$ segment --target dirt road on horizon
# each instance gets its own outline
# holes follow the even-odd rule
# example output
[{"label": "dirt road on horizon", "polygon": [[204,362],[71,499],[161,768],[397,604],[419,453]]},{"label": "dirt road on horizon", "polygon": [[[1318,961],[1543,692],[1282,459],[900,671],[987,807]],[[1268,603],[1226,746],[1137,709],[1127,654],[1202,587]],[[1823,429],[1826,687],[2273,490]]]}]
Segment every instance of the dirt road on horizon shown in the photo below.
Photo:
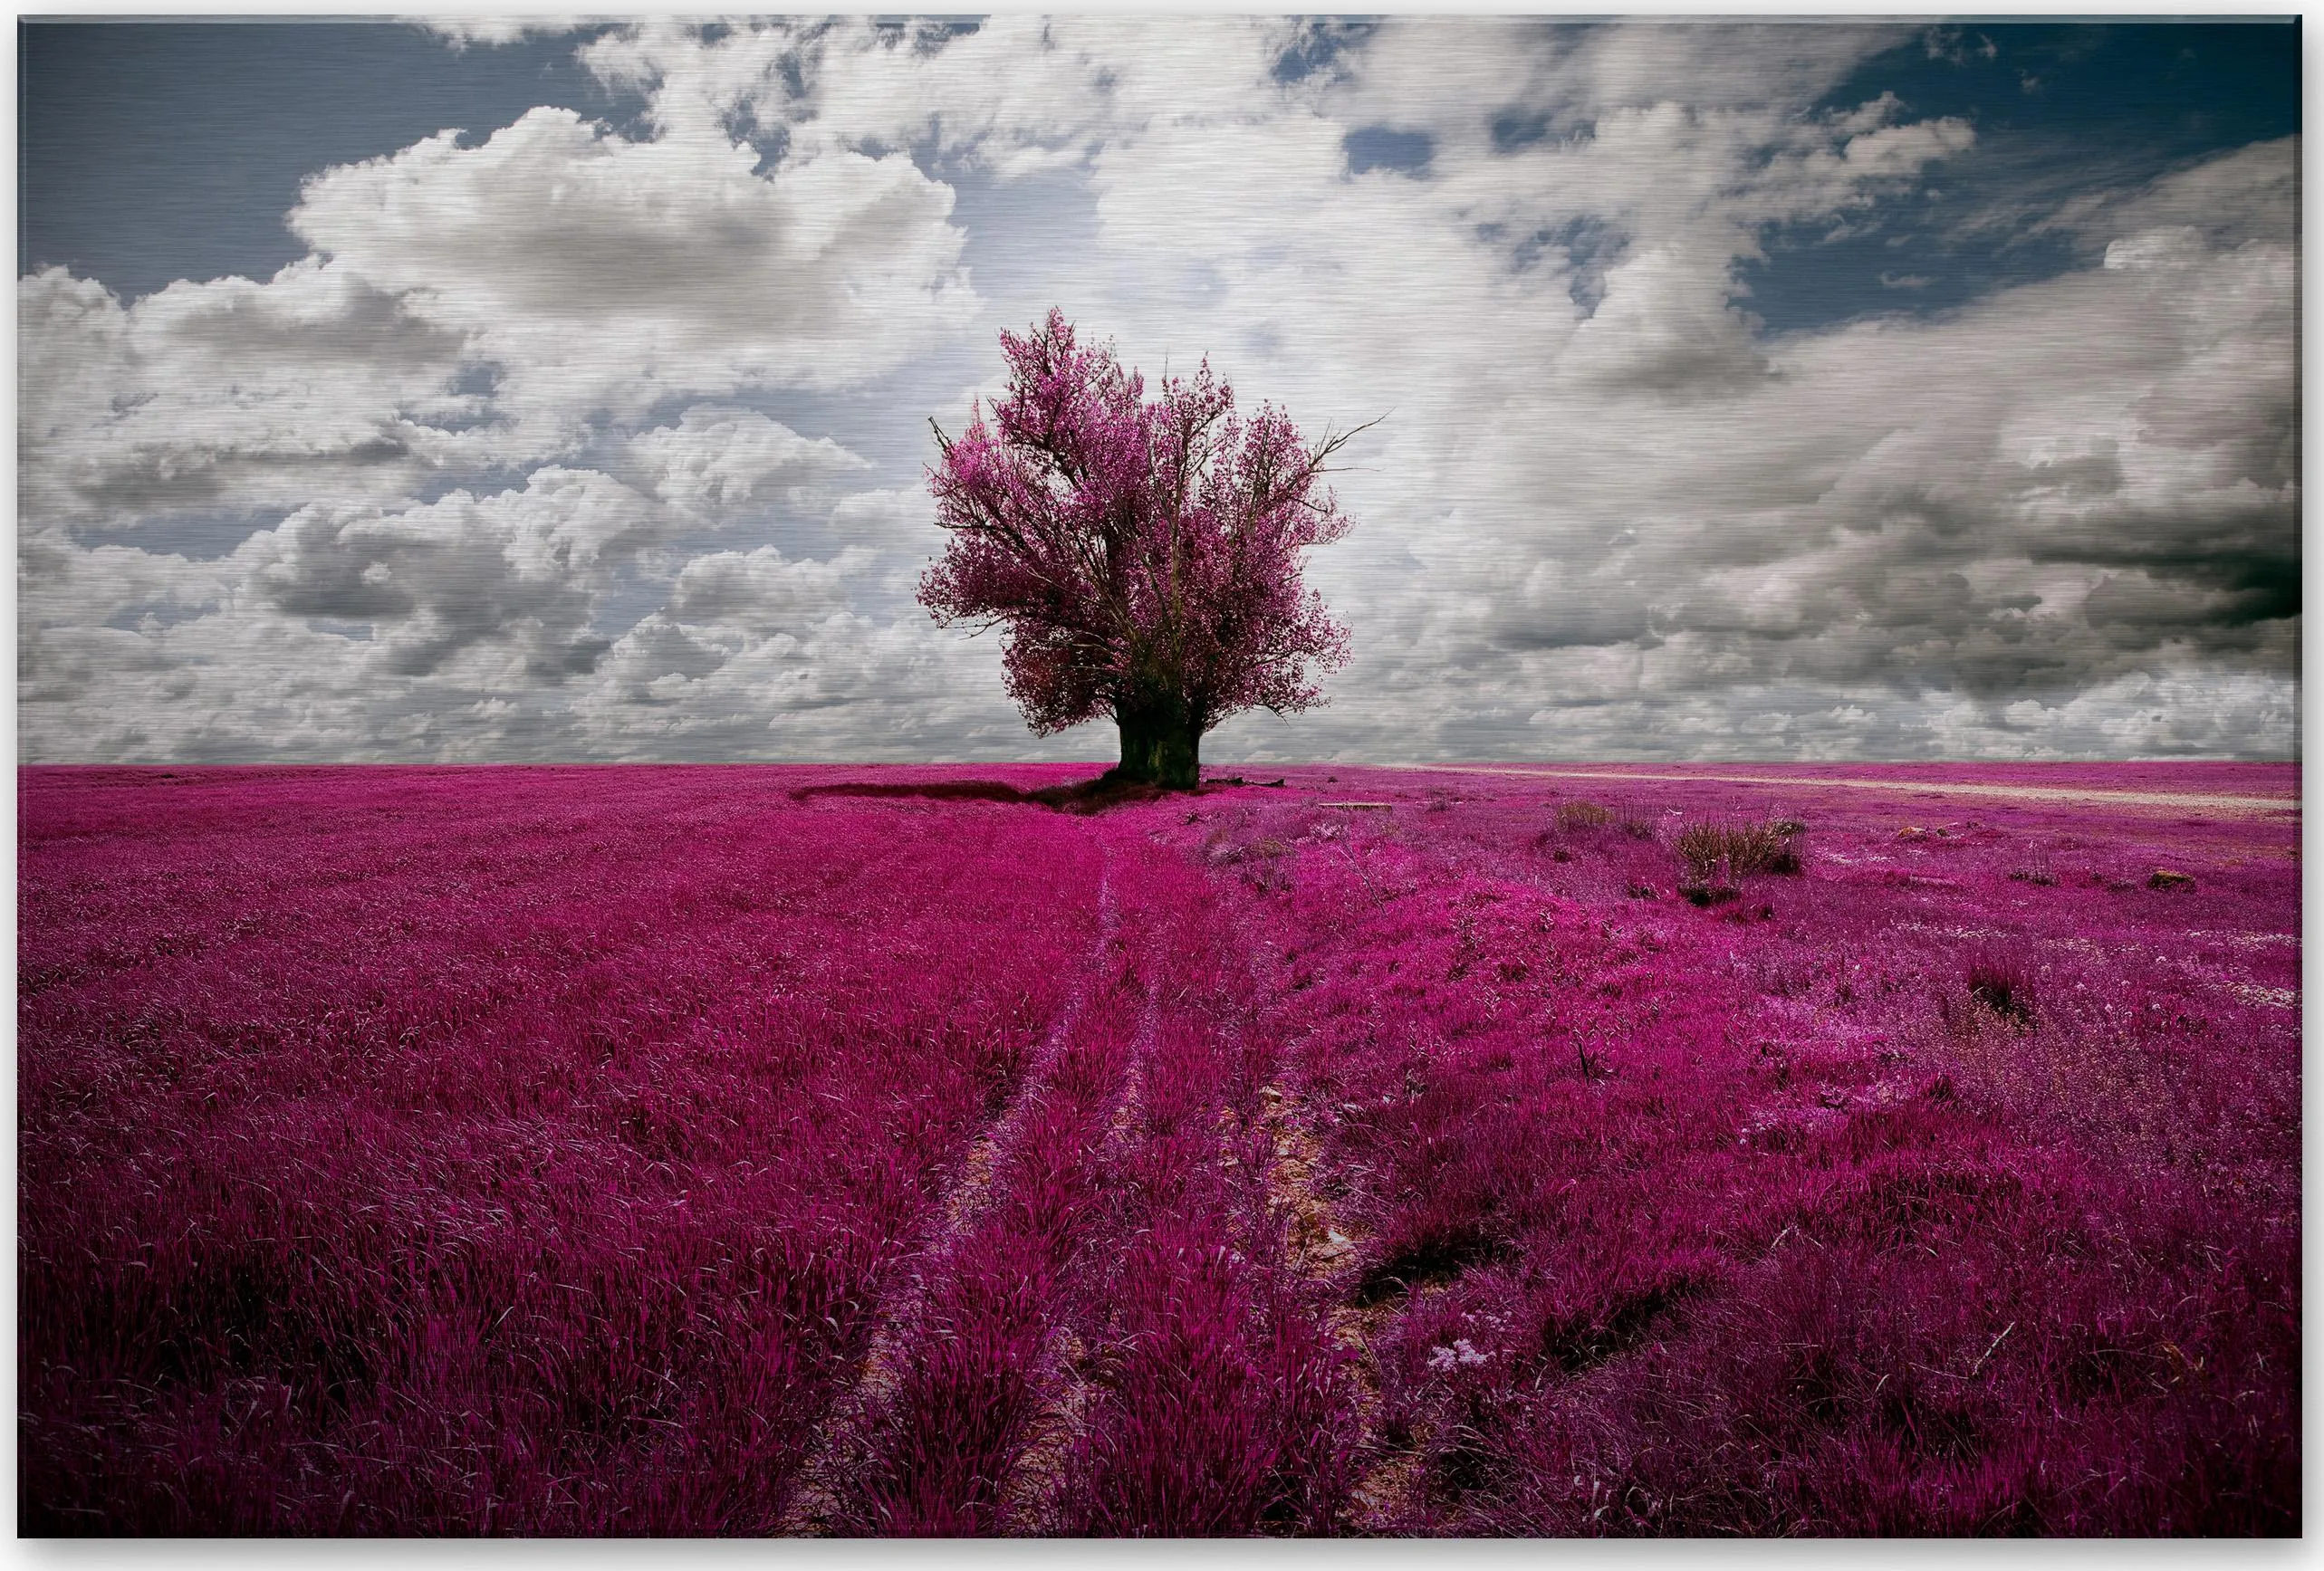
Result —
[{"label": "dirt road on horizon", "polygon": [[1705,781],[1810,789],[1829,787],[2107,807],[2208,812],[2237,816],[2261,816],[2272,812],[2300,812],[2301,800],[2296,795],[2265,796],[2113,790],[2095,788],[2005,785],[1993,783],[1870,778],[1654,771],[1619,768],[1584,769],[1525,766],[1414,764],[1389,766],[1399,769],[1485,775],[1604,780]]}]

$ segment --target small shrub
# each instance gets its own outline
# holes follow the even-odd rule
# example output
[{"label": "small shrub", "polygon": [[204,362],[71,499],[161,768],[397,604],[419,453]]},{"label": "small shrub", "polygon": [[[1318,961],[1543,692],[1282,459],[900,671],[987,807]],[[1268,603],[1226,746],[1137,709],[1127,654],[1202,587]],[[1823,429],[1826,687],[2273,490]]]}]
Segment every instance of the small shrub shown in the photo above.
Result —
[{"label": "small shrub", "polygon": [[1559,828],[1563,830],[1602,828],[1613,821],[1614,815],[1609,809],[1593,802],[1579,800],[1560,803],[1556,812],[1556,820]]},{"label": "small shrub", "polygon": [[1262,893],[1273,893],[1291,887],[1292,858],[1290,847],[1280,839],[1268,836],[1260,839],[1248,848],[1243,859],[1242,877],[1244,883]]},{"label": "small shrub", "polygon": [[1787,830],[1783,826],[1795,820],[1759,821],[1696,820],[1683,825],[1673,839],[1672,846],[1686,867],[1688,891],[1728,886],[1742,878],[1761,874],[1797,876],[1805,871],[1795,830]]},{"label": "small shrub", "polygon": [[1987,946],[1973,952],[1967,962],[1965,978],[1971,1000],[1984,1009],[2020,1026],[2031,1026],[2034,1020],[2033,980],[2031,971],[2018,954],[2004,948]]},{"label": "small shrub", "polygon": [[1687,867],[1690,884],[1700,886],[1708,884],[1725,854],[1725,837],[1723,826],[1708,821],[1691,821],[1683,825],[1672,840],[1672,848]]},{"label": "small shrub", "polygon": [[1803,870],[1792,837],[1780,831],[1774,821],[1730,825],[1725,831],[1725,848],[1731,867],[1737,877],[1762,873],[1795,876]]},{"label": "small shrub", "polygon": [[2050,849],[2047,847],[2029,847],[2018,865],[2012,868],[2007,876],[2011,880],[2045,887],[2053,886],[2058,882],[2051,859]]}]

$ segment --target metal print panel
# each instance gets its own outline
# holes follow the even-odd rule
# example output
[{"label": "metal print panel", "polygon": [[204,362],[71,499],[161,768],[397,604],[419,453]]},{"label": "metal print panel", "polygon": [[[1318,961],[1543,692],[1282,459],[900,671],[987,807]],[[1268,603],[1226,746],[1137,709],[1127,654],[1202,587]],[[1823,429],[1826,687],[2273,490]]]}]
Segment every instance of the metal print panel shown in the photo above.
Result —
[{"label": "metal print panel", "polygon": [[29,1535],[2298,1535],[2300,1495],[2299,24],[1011,17],[975,20],[22,21],[17,369],[19,1528]]}]

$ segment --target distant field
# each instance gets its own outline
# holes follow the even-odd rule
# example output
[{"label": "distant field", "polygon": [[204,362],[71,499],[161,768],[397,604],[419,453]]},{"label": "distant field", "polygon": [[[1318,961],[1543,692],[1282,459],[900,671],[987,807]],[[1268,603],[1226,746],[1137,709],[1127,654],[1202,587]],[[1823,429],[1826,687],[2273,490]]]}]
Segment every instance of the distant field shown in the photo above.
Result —
[{"label": "distant field", "polygon": [[1088,768],[24,769],[19,775],[20,1528],[27,1533],[1421,1533],[1425,1534],[2299,1533],[2301,1526],[2298,771],[2290,765],[1610,767],[1592,774],[1243,767],[1250,784],[1079,814],[1023,798]]}]

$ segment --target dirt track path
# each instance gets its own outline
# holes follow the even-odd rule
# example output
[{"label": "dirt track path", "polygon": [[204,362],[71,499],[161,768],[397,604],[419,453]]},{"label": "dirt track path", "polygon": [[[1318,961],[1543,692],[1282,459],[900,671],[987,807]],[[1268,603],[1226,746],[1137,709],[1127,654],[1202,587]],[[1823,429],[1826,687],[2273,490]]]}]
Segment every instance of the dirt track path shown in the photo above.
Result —
[{"label": "dirt track path", "polygon": [[905,1263],[879,1308],[871,1342],[850,1386],[827,1411],[779,1522],[778,1534],[799,1537],[869,1530],[877,1525],[850,1518],[845,1474],[876,1454],[880,1423],[898,1398],[931,1310],[975,1241],[977,1222],[1006,1196],[995,1189],[995,1174],[1022,1146],[1025,1134],[1079,1039],[1122,923],[1109,854],[1099,879],[1099,929],[1080,965],[1080,977],[999,1116],[970,1145],[945,1199],[927,1218],[928,1232]]},{"label": "dirt track path", "polygon": [[2298,796],[2252,796],[2110,790],[2087,788],[2020,786],[1983,783],[1861,778],[1659,772],[1618,769],[1583,770],[1510,766],[1392,765],[1408,770],[1475,774],[1599,780],[1707,781],[1807,789],[1839,788],[2020,800],[2064,802],[2085,806],[2210,812],[2246,817],[2287,810],[2298,813],[2300,805]]}]

